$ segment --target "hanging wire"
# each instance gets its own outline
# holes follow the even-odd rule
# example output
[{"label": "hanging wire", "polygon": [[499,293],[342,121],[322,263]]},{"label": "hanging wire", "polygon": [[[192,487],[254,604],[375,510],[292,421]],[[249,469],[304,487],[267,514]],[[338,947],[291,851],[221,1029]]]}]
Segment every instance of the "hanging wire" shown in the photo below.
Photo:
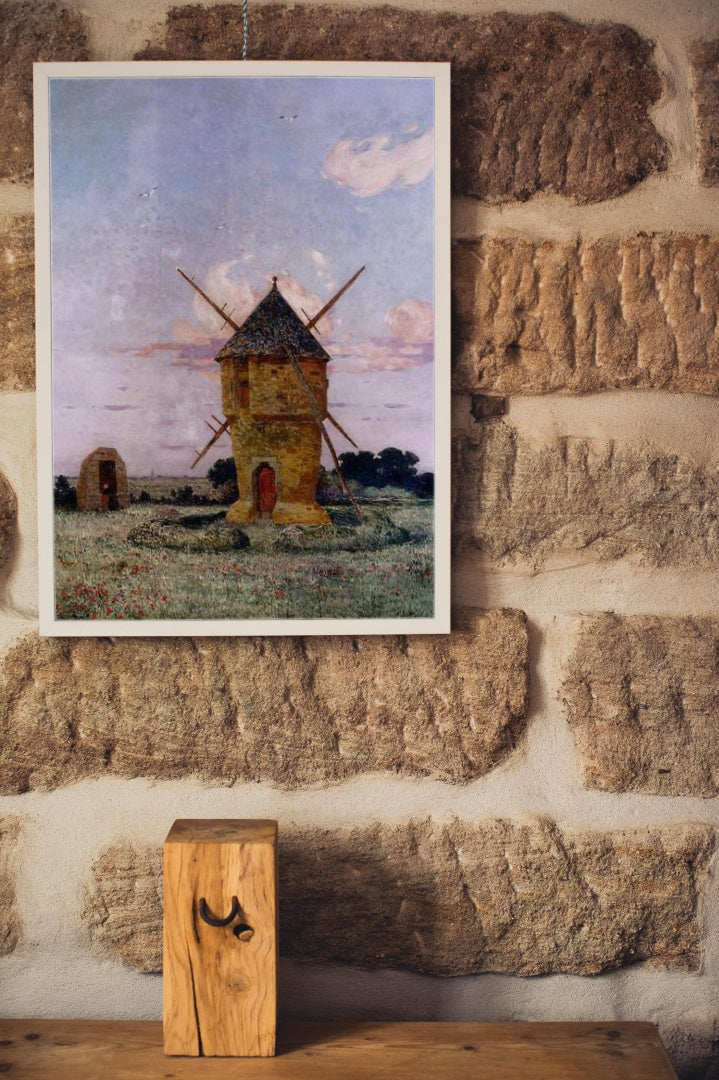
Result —
[{"label": "hanging wire", "polygon": [[243,0],[242,10],[243,12],[243,46],[242,59],[247,61],[248,37],[248,0]]}]

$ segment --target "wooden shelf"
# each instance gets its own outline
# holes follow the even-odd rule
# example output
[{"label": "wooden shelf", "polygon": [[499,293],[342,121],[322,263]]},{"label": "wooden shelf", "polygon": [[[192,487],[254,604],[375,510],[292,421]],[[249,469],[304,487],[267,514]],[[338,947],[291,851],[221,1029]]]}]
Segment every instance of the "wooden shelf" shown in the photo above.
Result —
[{"label": "wooden shelf", "polygon": [[272,1059],[182,1058],[162,1054],[162,1027],[159,1022],[14,1020],[0,1022],[0,1074],[12,1080],[35,1078],[46,1080],[253,1080],[361,1080],[395,1080],[402,1077],[418,1080],[509,1080],[636,1080],[676,1080],[676,1076],[653,1024],[643,1023],[286,1023],[278,1028],[278,1055]]}]

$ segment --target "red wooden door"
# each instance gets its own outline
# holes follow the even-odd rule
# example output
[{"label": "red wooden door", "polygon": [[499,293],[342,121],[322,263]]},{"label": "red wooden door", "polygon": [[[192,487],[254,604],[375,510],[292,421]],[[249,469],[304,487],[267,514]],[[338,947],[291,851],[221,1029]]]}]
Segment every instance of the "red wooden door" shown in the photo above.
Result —
[{"label": "red wooden door", "polygon": [[277,493],[274,470],[268,464],[264,464],[258,467],[256,476],[257,494],[257,510],[260,517],[270,517],[277,501]]}]

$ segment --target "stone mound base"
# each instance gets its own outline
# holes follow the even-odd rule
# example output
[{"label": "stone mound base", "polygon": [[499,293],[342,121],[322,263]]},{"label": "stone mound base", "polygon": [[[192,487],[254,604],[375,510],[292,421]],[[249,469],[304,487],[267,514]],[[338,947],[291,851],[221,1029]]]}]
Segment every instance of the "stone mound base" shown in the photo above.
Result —
[{"label": "stone mound base", "polygon": [[344,551],[357,552],[375,550],[390,545],[407,542],[411,537],[406,529],[395,524],[386,512],[378,509],[361,507],[362,521],[358,521],[356,514],[351,508],[336,508],[326,507],[332,521],[328,525],[314,526],[291,525],[280,528],[275,527],[272,539],[274,548],[286,551]]},{"label": "stone mound base", "polygon": [[246,532],[239,526],[226,522],[224,512],[218,513],[190,515],[182,518],[174,519],[160,519],[144,522],[132,530],[128,535],[128,540],[134,544],[152,548],[168,548],[189,551],[215,551],[242,550],[250,547],[250,541]]},{"label": "stone mound base", "polygon": [[128,535],[128,541],[136,545],[152,548],[167,548],[191,552],[241,550],[251,547],[256,551],[317,552],[347,551],[352,552],[370,551],[409,541],[413,537],[408,530],[395,524],[385,510],[362,507],[362,522],[358,521],[353,509],[327,508],[332,522],[326,525],[306,526],[299,525],[275,526],[268,521],[243,527],[226,522],[225,511],[146,521],[132,529]]}]

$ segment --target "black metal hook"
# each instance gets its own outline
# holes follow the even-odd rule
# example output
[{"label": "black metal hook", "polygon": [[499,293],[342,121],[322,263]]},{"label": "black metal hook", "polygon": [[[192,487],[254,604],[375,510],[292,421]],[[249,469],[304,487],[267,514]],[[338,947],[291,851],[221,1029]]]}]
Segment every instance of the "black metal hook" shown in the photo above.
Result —
[{"label": "black metal hook", "polygon": [[232,896],[232,907],[229,915],[225,918],[215,918],[209,914],[207,904],[204,897],[199,899],[199,914],[203,921],[209,925],[216,927],[223,927],[229,925],[232,921],[240,912],[240,906],[237,896]]}]

